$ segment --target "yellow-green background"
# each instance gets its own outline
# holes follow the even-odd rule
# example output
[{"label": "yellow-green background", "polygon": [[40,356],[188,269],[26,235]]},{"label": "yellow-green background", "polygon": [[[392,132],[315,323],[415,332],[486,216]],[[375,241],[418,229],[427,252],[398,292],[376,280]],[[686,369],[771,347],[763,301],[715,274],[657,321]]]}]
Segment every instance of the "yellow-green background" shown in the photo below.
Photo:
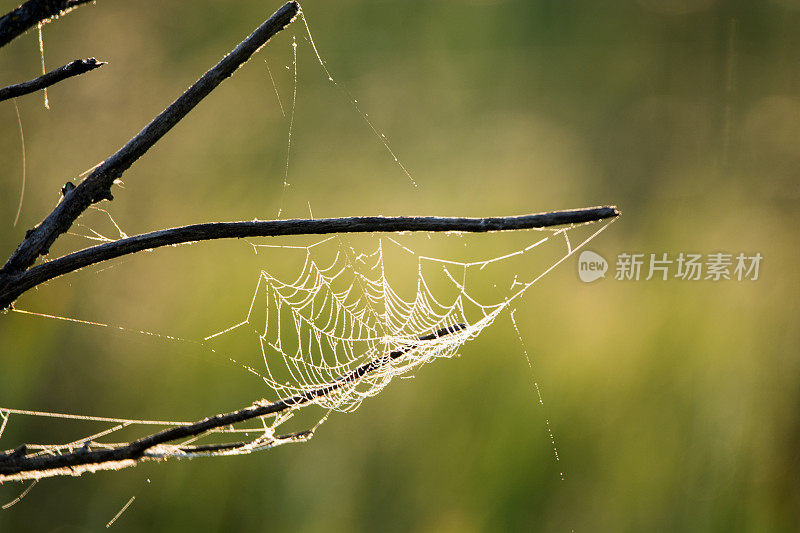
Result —
[{"label": "yellow-green background", "polygon": [[[426,366],[412,381],[399,381],[351,415],[333,415],[311,442],[245,457],[149,464],[125,471],[42,481],[18,505],[0,513],[1,531],[94,531],[103,527],[133,494],[138,498],[113,527],[122,530],[203,531],[795,531],[800,525],[800,360],[798,356],[798,213],[800,165],[800,6],[796,0],[482,1],[308,1],[305,6],[314,37],[333,74],[355,96],[421,186],[414,189],[340,91],[329,85],[297,21],[227,81],[127,172],[108,209],[128,234],[201,221],[273,218],[279,206],[288,132],[263,60],[268,59],[285,107],[291,98],[291,36],[297,35],[299,84],[289,180],[282,216],[340,216],[354,214],[502,215],[616,203],[625,215],[590,246],[613,262],[618,252],[759,252],[765,257],[758,282],[614,281],[581,284],[571,258],[520,301],[517,319],[535,365],[532,379],[506,317],[461,350],[462,357]],[[38,94],[18,99],[27,149],[27,188],[19,225],[12,227],[23,172],[14,104],[0,103],[0,249],[4,258],[55,203],[63,183],[111,154],[278,6],[277,2],[131,2],[100,0],[44,27],[45,61],[52,68],[75,58],[97,56],[109,65],[51,89],[49,112]],[[193,419],[240,407],[268,392],[251,375],[193,345],[14,314],[0,315],[0,406],[137,418]],[[58,279],[20,298],[17,307],[197,339],[242,319],[258,270],[270,262],[241,242],[221,242],[146,253]],[[0,86],[33,77],[41,70],[34,30],[0,50]],[[31,441],[74,439],[76,427],[12,416],[0,449]],[[490,256],[497,250],[491,238],[465,239],[473,252]],[[56,255],[89,243],[67,235],[53,251]],[[94,213],[84,223],[111,236],[114,230]],[[16,497],[23,484],[0,486],[2,503]],[[556,463],[545,420],[550,420],[561,460]],[[531,379],[541,386],[546,404],[538,406]],[[516,243],[523,246],[537,235],[522,234]],[[242,343],[240,359],[257,345]]]}]

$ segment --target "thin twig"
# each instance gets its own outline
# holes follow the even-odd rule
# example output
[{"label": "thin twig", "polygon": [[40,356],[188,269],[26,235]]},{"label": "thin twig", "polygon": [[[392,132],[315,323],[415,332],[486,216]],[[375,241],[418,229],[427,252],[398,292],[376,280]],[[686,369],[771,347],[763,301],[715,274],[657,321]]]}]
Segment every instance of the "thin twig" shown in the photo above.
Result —
[{"label": "thin twig", "polygon": [[33,264],[37,257],[46,254],[57,237],[68,230],[74,221],[92,204],[104,199],[113,200],[110,190],[114,182],[139,158],[143,155],[204,98],[221,83],[230,76],[273,36],[293,21],[300,8],[297,2],[291,1],[284,5],[197,81],[125,145],[96,168],[76,187],[65,187],[63,199],[46,218],[28,234],[0,271],[0,286],[3,285],[2,275],[18,274]]},{"label": "thin twig", "polygon": [[619,216],[615,207],[595,207],[590,208],[519,216],[480,218],[410,217],[358,217],[205,223],[161,230],[105,243],[74,252],[31,268],[15,276],[6,276],[5,285],[0,274],[0,309],[6,308],[24,292],[51,279],[93,264],[142,251],[165,246],[197,241],[233,238],[312,234],[389,232],[410,231],[445,232],[480,232],[518,230],[588,222]]},{"label": "thin twig", "polygon": [[[0,482],[11,480],[20,480],[32,477],[48,477],[56,475],[79,475],[84,472],[120,467],[132,466],[141,460],[148,459],[148,450],[163,444],[204,434],[214,429],[281,412],[313,402],[316,398],[323,397],[340,388],[357,381],[367,374],[383,367],[417,348],[419,344],[410,344],[399,349],[380,356],[360,366],[320,388],[308,391],[271,403],[257,402],[240,410],[210,417],[191,424],[170,428],[115,448],[95,450],[85,446],[72,452],[59,455],[28,455],[25,444],[0,455]],[[431,341],[466,329],[464,324],[454,324],[418,338],[420,342]],[[206,447],[178,447],[186,452],[206,452],[223,451],[232,447],[223,445],[210,445]],[[289,435],[288,438],[307,440],[312,435],[307,431]],[[241,443],[233,443],[233,448],[241,447]],[[158,454],[153,454],[153,458],[163,458]],[[23,475],[34,471],[37,475]]]},{"label": "thin twig", "polygon": [[34,92],[53,85],[68,78],[88,72],[107,64],[94,58],[88,58],[86,59],[77,59],[67,64],[40,76],[32,80],[9,86],[0,89],[0,101],[6,100]]},{"label": "thin twig", "polygon": [[5,45],[29,29],[54,17],[62,15],[81,5],[96,0],[29,0],[0,18],[0,47]]}]

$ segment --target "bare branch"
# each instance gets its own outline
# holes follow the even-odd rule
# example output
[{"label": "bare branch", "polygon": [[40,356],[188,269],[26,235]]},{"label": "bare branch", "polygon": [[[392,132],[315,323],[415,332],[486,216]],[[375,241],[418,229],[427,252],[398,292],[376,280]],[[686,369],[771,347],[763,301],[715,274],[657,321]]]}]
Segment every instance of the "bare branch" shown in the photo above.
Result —
[{"label": "bare branch", "polygon": [[29,0],[0,18],[0,47],[4,46],[23,33],[40,22],[44,22],[54,17],[65,14],[78,6],[95,0]]},{"label": "bare branch", "polygon": [[77,59],[65,65],[40,76],[32,80],[9,86],[0,89],[0,101],[6,100],[34,92],[53,85],[68,78],[82,74],[103,66],[108,63],[99,61],[94,58],[88,58],[86,59]]},{"label": "bare branch", "polygon": [[80,250],[31,268],[20,274],[3,277],[0,272],[0,309],[6,308],[24,292],[51,279],[87,266],[118,257],[160,247],[198,241],[232,238],[313,234],[388,232],[411,231],[444,232],[450,231],[465,232],[509,231],[581,223],[616,217],[620,214],[615,207],[595,207],[591,208],[518,216],[478,218],[414,217],[359,217],[206,223],[161,230],[118,240]]},{"label": "bare branch", "polygon": [[77,217],[92,204],[104,199],[113,200],[110,190],[114,182],[140,157],[191,111],[194,107],[223,81],[230,76],[273,36],[293,21],[300,8],[297,2],[291,1],[284,5],[213,67],[126,144],[90,173],[77,187],[65,188],[64,198],[48,216],[28,234],[0,271],[4,275],[16,274],[25,270],[41,255],[45,255],[57,237],[68,230]]},{"label": "bare branch", "polygon": [[[191,424],[173,427],[123,445],[109,449],[92,449],[91,443],[75,451],[59,455],[29,455],[27,447],[23,445],[0,455],[0,482],[58,475],[79,475],[85,472],[134,466],[138,461],[153,458],[163,458],[163,454],[155,453],[148,455],[148,451],[160,445],[187,438],[200,436],[214,429],[277,413],[313,402],[316,398],[323,397],[340,388],[356,382],[364,376],[415,350],[419,344],[410,344],[374,359],[337,378],[325,386],[271,403],[260,401],[237,411],[216,415]],[[178,449],[188,453],[210,453],[244,447],[247,443],[229,443],[230,444],[182,447]],[[454,324],[418,338],[420,342],[432,341],[465,329],[464,324]],[[288,439],[307,440],[312,432],[306,431],[283,437],[277,437],[275,441]]]},{"label": "bare branch", "polygon": [[[418,217],[351,217],[310,220],[306,219],[198,224],[161,230],[87,248],[36,266],[32,266],[90,205],[103,200],[113,200],[111,189],[116,180],[194,108],[197,104],[248,60],[274,35],[291,23],[300,11],[299,3],[291,1],[284,5],[115,153],[93,170],[77,187],[70,183],[64,186],[62,200],[42,222],[26,234],[25,238],[0,271],[0,309],[8,308],[25,291],[64,274],[114,258],[164,246],[205,240],[270,236],[415,231],[436,232],[479,232],[517,230],[581,223],[616,217],[620,213],[613,207],[600,207],[507,217],[474,218]],[[270,403],[260,400],[239,410],[217,415],[192,423],[174,426],[130,442],[111,444],[88,441],[79,449],[66,444],[32,452],[25,444],[0,455],[0,482],[60,475],[80,475],[85,472],[134,466],[143,460],[195,455],[243,452],[311,438],[314,429],[277,437],[266,429],[264,437],[255,441],[191,445],[196,438],[232,425],[309,405],[339,389],[358,383],[362,378],[430,342],[466,329],[465,324],[452,324],[385,353],[317,388]],[[34,25],[90,0],[30,0],[0,19],[0,47]],[[0,89],[0,101],[32,92],[103,65],[92,58],[78,60],[30,81]]]}]

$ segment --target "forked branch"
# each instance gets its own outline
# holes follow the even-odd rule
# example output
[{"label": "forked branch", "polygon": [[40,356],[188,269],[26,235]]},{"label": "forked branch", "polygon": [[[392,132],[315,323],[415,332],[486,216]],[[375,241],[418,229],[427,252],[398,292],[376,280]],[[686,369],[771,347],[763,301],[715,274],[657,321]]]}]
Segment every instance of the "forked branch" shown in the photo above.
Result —
[{"label": "forked branch", "polygon": [[6,100],[34,92],[53,85],[68,78],[82,74],[103,66],[108,63],[99,61],[94,58],[88,58],[86,59],[77,59],[65,65],[40,76],[32,80],[8,86],[0,89],[0,101]]},{"label": "forked branch", "polygon": [[65,188],[63,199],[49,215],[29,233],[0,271],[0,288],[3,284],[2,275],[18,274],[28,268],[41,255],[45,255],[54,241],[71,227],[72,223],[92,204],[104,199],[112,199],[111,190],[114,181],[182,119],[204,98],[221,83],[230,76],[273,36],[290,23],[300,10],[299,3],[292,1],[284,5],[197,81],[118,151],[93,170],[77,187]]},{"label": "forked branch", "polygon": [[[58,455],[39,455],[29,454],[25,444],[0,455],[0,482],[63,475],[78,475],[90,471],[117,469],[135,465],[141,460],[166,457],[163,453],[152,452],[157,446],[180,440],[201,436],[213,430],[261,417],[272,415],[311,403],[317,398],[326,396],[347,385],[356,383],[364,376],[385,366],[418,348],[420,344],[409,344],[399,349],[386,353],[360,366],[321,387],[270,403],[262,400],[240,410],[210,417],[191,424],[173,427],[126,444],[110,448],[93,449],[94,443],[88,442],[76,450]],[[251,443],[233,443],[231,444],[178,447],[180,453],[209,453],[233,450]],[[435,341],[441,337],[455,333],[465,328],[464,324],[454,324],[418,338],[420,343]],[[268,446],[283,442],[306,440],[313,434],[309,430],[281,437],[276,437],[260,446]]]}]

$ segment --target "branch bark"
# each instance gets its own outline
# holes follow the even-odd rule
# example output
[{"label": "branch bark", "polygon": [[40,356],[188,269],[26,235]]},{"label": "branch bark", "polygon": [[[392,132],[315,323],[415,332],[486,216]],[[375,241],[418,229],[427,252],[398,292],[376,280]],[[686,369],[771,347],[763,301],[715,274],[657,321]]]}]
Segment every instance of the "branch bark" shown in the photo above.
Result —
[{"label": "branch bark", "polygon": [[41,22],[46,21],[56,16],[62,15],[81,5],[95,0],[29,0],[0,18],[0,47],[4,46],[27,30]]},{"label": "branch bark", "polygon": [[24,292],[51,279],[87,266],[141,251],[166,246],[199,241],[232,238],[341,233],[359,233],[413,231],[444,232],[450,231],[465,232],[509,231],[581,223],[616,217],[620,214],[615,207],[594,207],[589,208],[519,216],[479,218],[413,217],[359,217],[206,223],[167,229],[130,237],[80,250],[34,267],[15,275],[5,275],[0,271],[0,310],[8,307]]},{"label": "branch bark", "polygon": [[0,101],[6,100],[34,92],[53,85],[68,78],[82,74],[103,66],[108,63],[99,61],[94,58],[88,58],[86,59],[77,59],[65,65],[40,76],[32,80],[8,86],[0,89]]},{"label": "branch bark", "polygon": [[[112,449],[91,450],[91,443],[75,451],[59,455],[28,455],[25,444],[0,455],[0,482],[25,479],[31,477],[48,477],[56,475],[79,475],[84,472],[130,466],[141,460],[146,459],[148,450],[177,440],[200,436],[212,430],[264,416],[276,414],[311,402],[360,379],[368,373],[373,372],[416,349],[420,344],[410,344],[380,356],[337,378],[325,386],[270,403],[258,402],[239,410],[210,417],[191,424],[173,427]],[[462,324],[454,324],[418,338],[420,342],[434,341],[439,338],[463,330],[466,326]],[[180,448],[188,452],[212,452],[244,446],[249,443],[234,443],[225,445],[214,445]],[[306,439],[311,436],[311,432],[299,432],[287,438]],[[24,475],[35,471],[38,475]]]},{"label": "branch bark", "polygon": [[11,275],[24,271],[41,255],[45,255],[57,237],[68,230],[76,219],[92,204],[104,199],[113,200],[110,190],[113,184],[128,168],[182,119],[204,98],[221,83],[230,76],[273,36],[293,21],[301,8],[297,2],[291,1],[284,5],[213,67],[126,144],[89,174],[77,187],[65,187],[65,196],[54,210],[37,226],[27,234],[24,240],[2,268],[0,274]]}]

